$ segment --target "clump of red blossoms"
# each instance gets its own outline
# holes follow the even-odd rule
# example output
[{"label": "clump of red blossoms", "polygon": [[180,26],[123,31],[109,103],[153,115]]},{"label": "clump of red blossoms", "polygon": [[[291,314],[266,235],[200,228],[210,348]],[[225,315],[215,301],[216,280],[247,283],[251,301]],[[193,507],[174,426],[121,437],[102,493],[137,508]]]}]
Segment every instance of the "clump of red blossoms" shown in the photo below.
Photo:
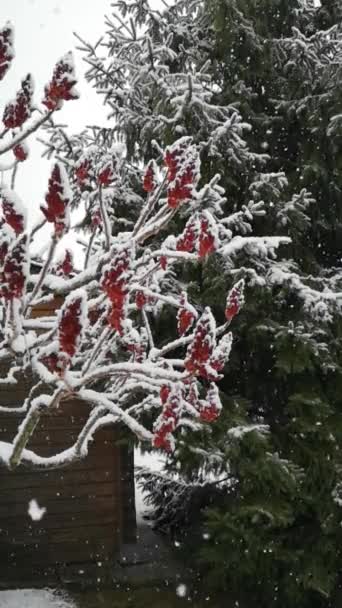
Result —
[{"label": "clump of red blossoms", "polygon": [[167,257],[163,255],[162,255],[159,260],[160,265],[163,270],[165,271],[167,268]]},{"label": "clump of red blossoms", "polygon": [[206,378],[208,377],[208,368],[210,365],[210,361],[216,342],[216,327],[215,320],[209,308],[206,308],[197,323],[194,333],[194,337],[187,350],[185,362],[185,368],[192,374],[200,375]]},{"label": "clump of red blossoms", "polygon": [[97,181],[101,186],[108,187],[113,182],[115,175],[115,165],[114,161],[112,157],[107,155],[103,160],[98,170],[97,175]]},{"label": "clump of red blossoms", "polygon": [[69,206],[71,199],[71,195],[66,172],[63,165],[60,163],[56,163],[53,168],[48,185],[48,191],[45,198],[46,205],[40,207],[48,222],[54,223],[55,235],[60,238],[69,228]]},{"label": "clump of red blossoms", "polygon": [[51,111],[60,109],[63,101],[79,99],[79,95],[75,88],[77,80],[76,80],[72,53],[70,51],[58,61],[54,69],[52,78],[49,84],[44,88],[45,96],[42,103]]},{"label": "clump of red blossoms", "polygon": [[14,56],[13,41],[13,29],[10,23],[7,23],[0,31],[0,80],[2,80],[9,68],[12,60]]},{"label": "clump of red blossoms", "polygon": [[180,299],[181,306],[178,310],[177,315],[177,328],[179,335],[185,334],[192,325],[196,317],[195,310],[190,310],[186,292],[182,292]]},{"label": "clump of red blossoms", "polygon": [[111,303],[111,309],[108,318],[109,324],[122,335],[123,331],[122,323],[125,316],[125,308],[128,296],[128,281],[130,274],[131,255],[127,249],[123,249],[116,252],[110,264],[104,267],[101,283],[101,287],[106,294]]},{"label": "clump of red blossoms", "polygon": [[219,392],[216,384],[211,383],[208,391],[206,397],[205,401],[200,401],[200,419],[204,422],[210,423],[215,421],[219,416],[221,412],[222,408],[222,404],[219,396]]},{"label": "clump of red blossoms", "polygon": [[91,226],[95,229],[100,226],[102,225],[102,217],[100,208],[98,204],[92,209],[91,216]]},{"label": "clump of red blossoms", "polygon": [[163,405],[163,411],[155,422],[153,427],[154,435],[152,443],[154,447],[164,449],[167,451],[171,451],[173,447],[174,441],[172,433],[176,429],[182,409],[182,393],[181,388],[177,385],[168,391],[168,387],[162,387],[161,394],[161,398]]},{"label": "clump of red blossoms", "polygon": [[15,241],[13,245],[9,249],[5,257],[1,273],[0,290],[0,295],[8,301],[14,300],[15,298],[20,299],[24,294],[28,269],[27,248],[27,235],[24,234]]},{"label": "clump of red blossoms", "polygon": [[226,318],[229,322],[237,315],[244,303],[244,285],[245,287],[244,279],[242,279],[236,283],[231,290],[228,295],[226,303],[225,314]]},{"label": "clump of red blossoms", "polygon": [[228,361],[232,346],[232,341],[233,339],[231,331],[230,333],[224,335],[219,342],[213,352],[213,354],[210,362],[210,366],[217,372],[221,372]]},{"label": "clump of red blossoms", "polygon": [[58,335],[60,350],[71,359],[75,354],[79,345],[84,327],[86,316],[86,296],[82,291],[78,290],[68,296],[59,314],[58,327]]},{"label": "clump of red blossoms", "polygon": [[85,159],[75,165],[75,176],[78,186],[82,188],[83,187],[89,184],[90,174],[92,167],[91,162],[89,159]]},{"label": "clump of red blossoms", "polygon": [[212,253],[216,250],[217,246],[217,226],[215,221],[211,214],[207,212],[203,212],[201,216],[200,223],[199,239],[198,244],[199,257],[202,258]]},{"label": "clump of red blossoms", "polygon": [[143,291],[139,290],[138,292],[137,290],[135,297],[135,301],[136,305],[139,310],[143,309],[146,304],[147,304],[148,300],[148,299],[144,293]]},{"label": "clump of red blossoms", "polygon": [[56,272],[57,276],[71,277],[69,276],[74,272],[73,260],[73,256],[71,250],[67,249],[66,248],[63,259],[57,264]]},{"label": "clump of red blossoms", "polygon": [[23,162],[27,159],[29,154],[29,150],[28,146],[26,142],[24,142],[20,144],[15,145],[13,149],[13,153],[17,161],[22,162]]},{"label": "clump of red blossoms", "polygon": [[59,351],[59,346],[54,344],[47,354],[42,355],[39,359],[39,362],[43,364],[47,368],[50,373],[55,373],[62,377],[70,363],[70,358],[63,353]]},{"label": "clump of red blossoms", "polygon": [[3,117],[3,122],[6,128],[13,129],[21,127],[27,119],[31,116],[32,110],[33,84],[32,76],[29,73],[26,78],[22,81],[20,90],[18,91],[14,100],[5,106]]},{"label": "clump of red blossoms", "polygon": [[200,227],[197,215],[195,215],[189,219],[185,226],[183,233],[177,238],[176,245],[176,250],[179,251],[189,252],[190,253],[194,251],[199,232],[199,227]]},{"label": "clump of red blossoms", "polygon": [[23,206],[19,198],[14,191],[4,187],[0,189],[0,205],[2,209],[3,216],[6,222],[14,231],[17,236],[23,232],[25,227],[25,211]]},{"label": "clump of red blossoms", "polygon": [[1,275],[1,268],[3,265],[5,258],[10,247],[11,242],[13,242],[14,235],[13,231],[8,224],[4,221],[0,221],[0,277]]},{"label": "clump of red blossoms", "polygon": [[176,208],[185,201],[191,199],[196,184],[199,178],[199,158],[196,146],[191,143],[191,137],[183,137],[167,148],[165,152],[164,161],[168,168],[167,180],[168,180],[167,198],[168,204],[171,208]]},{"label": "clump of red blossoms", "polygon": [[143,181],[143,187],[144,191],[150,193],[154,191],[157,185],[157,166],[154,160],[151,160],[148,164],[145,171]]}]

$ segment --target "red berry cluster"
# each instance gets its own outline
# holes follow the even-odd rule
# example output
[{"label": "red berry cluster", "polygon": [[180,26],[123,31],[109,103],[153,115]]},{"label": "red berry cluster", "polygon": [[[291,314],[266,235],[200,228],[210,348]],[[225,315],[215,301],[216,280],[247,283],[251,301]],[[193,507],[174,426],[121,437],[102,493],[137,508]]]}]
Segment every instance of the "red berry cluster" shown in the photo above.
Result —
[{"label": "red berry cluster", "polygon": [[146,192],[150,193],[154,191],[157,185],[157,171],[156,164],[154,160],[151,160],[148,164],[145,171],[143,181],[143,188]]},{"label": "red berry cluster", "polygon": [[10,66],[12,60],[14,55],[13,48],[13,30],[11,24],[6,24],[6,26],[0,30],[0,80],[2,80]]},{"label": "red berry cluster", "polygon": [[5,107],[3,117],[3,122],[6,128],[13,129],[21,127],[27,119],[31,116],[32,110],[33,84],[32,76],[29,73],[26,78],[22,81],[20,90],[17,93],[14,101],[8,103]]},{"label": "red berry cluster", "polygon": [[97,181],[99,185],[106,187],[110,186],[114,179],[115,175],[115,169],[113,159],[112,157],[108,158],[105,158],[101,164],[98,170],[97,175]]},{"label": "red berry cluster", "polygon": [[21,205],[18,198],[14,192],[6,188],[0,188],[0,202],[2,210],[3,216],[6,222],[14,231],[17,236],[23,232],[25,227],[25,219]]},{"label": "red berry cluster", "polygon": [[227,298],[225,312],[226,319],[230,322],[233,318],[237,315],[244,303],[244,280],[242,279],[237,283],[235,284],[229,293]]},{"label": "red berry cluster", "polygon": [[21,298],[25,289],[28,266],[27,255],[27,235],[24,234],[16,240],[12,246],[8,250],[5,256],[1,272],[0,273],[0,296],[5,298],[5,300],[10,301]]},{"label": "red berry cluster", "polygon": [[70,362],[69,356],[65,356],[65,354],[59,351],[58,347],[53,346],[53,349],[49,353],[44,355],[40,357],[39,361],[48,369],[50,373],[55,373],[59,375],[59,376],[63,376]]},{"label": "red berry cluster", "polygon": [[160,266],[164,272],[167,268],[167,257],[164,255],[162,255],[159,260]]},{"label": "red berry cluster", "polygon": [[83,296],[76,292],[67,298],[60,312],[58,327],[58,335],[60,350],[71,359],[76,353],[82,334],[84,323],[84,312],[85,300]]},{"label": "red berry cluster", "polygon": [[104,268],[101,282],[101,286],[103,290],[107,295],[111,303],[111,309],[108,318],[109,324],[122,335],[123,331],[122,323],[125,316],[125,308],[128,297],[128,281],[130,269],[131,258],[128,249],[123,249],[116,253],[109,265]]},{"label": "red berry cluster", "polygon": [[213,383],[211,383],[205,399],[200,401],[199,411],[200,415],[200,419],[204,422],[211,423],[215,421],[219,416],[222,410],[222,406],[217,385]]},{"label": "red berry cluster", "polygon": [[23,162],[28,158],[29,152],[28,145],[24,142],[20,144],[15,145],[13,149],[13,153],[17,161],[22,162]]},{"label": "red berry cluster", "polygon": [[185,368],[192,374],[200,375],[206,378],[208,377],[208,366],[210,365],[210,361],[216,342],[216,327],[214,318],[209,308],[207,307],[197,323],[194,334],[194,337],[188,348],[185,361]]},{"label": "red berry cluster", "polygon": [[146,295],[145,295],[143,291],[140,290],[136,292],[135,299],[135,303],[138,309],[140,310],[144,308],[148,301],[148,299]]},{"label": "red berry cluster", "polygon": [[11,243],[13,240],[13,232],[11,228],[4,222],[0,222],[0,275],[1,273],[1,268],[3,264]]},{"label": "red berry cluster", "polygon": [[134,361],[140,363],[145,359],[146,355],[146,349],[147,343],[146,336],[140,333],[134,328],[128,324],[125,328],[125,332],[122,338],[122,343],[129,352],[132,353]]},{"label": "red berry cluster", "polygon": [[167,179],[168,181],[168,205],[172,208],[178,208],[181,203],[192,198],[194,187],[198,179],[199,172],[198,169],[198,154],[195,146],[191,142],[191,138],[185,137],[177,141],[166,149],[165,154],[164,161],[168,169]]},{"label": "red berry cluster", "polygon": [[215,251],[217,247],[217,225],[212,215],[209,212],[203,211],[200,216],[196,214],[189,219],[182,234],[178,238],[176,242],[176,249],[179,251],[185,251],[191,253],[197,249],[200,259]]},{"label": "red berry cluster", "polygon": [[200,227],[198,247],[199,257],[202,258],[212,253],[216,250],[217,234],[217,227],[215,222],[212,216],[207,212],[203,212],[200,221]]},{"label": "red berry cluster", "polygon": [[78,99],[79,96],[75,88],[76,82],[72,53],[70,52],[59,60],[54,69],[52,78],[49,84],[45,88],[45,96],[43,100],[43,103],[50,111],[60,109],[64,100],[71,100]]},{"label": "red berry cluster", "polygon": [[211,368],[217,372],[221,372],[225,365],[228,360],[231,351],[232,343],[232,334],[228,333],[222,337],[218,344],[214,350],[210,363]]},{"label": "red berry cluster", "polygon": [[179,335],[185,334],[192,325],[195,319],[195,313],[189,310],[186,292],[182,292],[180,300],[181,306],[178,310],[177,315],[177,328]]},{"label": "red berry cluster", "polygon": [[65,252],[63,259],[57,264],[56,271],[56,275],[59,276],[66,277],[70,277],[73,272],[74,272],[72,252],[68,249],[66,249]]},{"label": "red berry cluster", "polygon": [[48,185],[48,191],[45,198],[46,206],[41,206],[41,209],[47,220],[49,222],[54,224],[55,234],[59,237],[65,233],[69,227],[69,204],[71,200],[71,194],[69,188],[67,176],[64,168],[62,164],[56,163],[53,168]]},{"label": "red berry cluster", "polygon": [[75,166],[75,176],[78,186],[82,188],[88,184],[90,179],[92,166],[90,159],[81,159]]},{"label": "red berry cluster", "polygon": [[171,388],[167,386],[163,386],[160,392],[160,396],[163,406],[162,412],[156,421],[153,428],[154,432],[153,443],[154,447],[163,449],[167,451],[171,451],[173,447],[173,438],[172,433],[177,427],[182,408],[182,392],[180,387],[178,386]]},{"label": "red berry cluster", "polygon": [[177,238],[176,245],[176,251],[182,251],[188,252],[190,253],[194,251],[199,231],[199,223],[197,214],[189,219],[185,226],[183,233]]}]

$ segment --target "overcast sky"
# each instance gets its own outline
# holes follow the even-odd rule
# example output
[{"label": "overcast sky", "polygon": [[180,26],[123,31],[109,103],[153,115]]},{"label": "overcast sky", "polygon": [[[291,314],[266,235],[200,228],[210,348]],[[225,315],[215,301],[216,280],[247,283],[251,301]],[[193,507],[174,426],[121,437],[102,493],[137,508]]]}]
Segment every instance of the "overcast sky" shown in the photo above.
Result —
[{"label": "overcast sky", "polygon": [[[55,63],[63,54],[72,49],[74,53],[79,84],[77,88],[81,94],[80,100],[66,102],[63,108],[58,114],[58,121],[71,125],[72,131],[78,131],[87,124],[104,123],[106,112],[91,86],[86,83],[84,77],[85,65],[79,52],[74,50],[76,43],[73,33],[75,31],[88,41],[95,42],[104,31],[104,15],[111,13],[111,0],[0,0],[0,28],[9,20],[15,27],[15,59],[5,78],[0,84],[0,116],[2,116],[5,103],[14,96],[22,78],[29,72],[33,74],[36,87],[35,102],[41,101],[44,85],[50,80]],[[43,200],[46,189],[51,162],[40,158],[40,150],[30,137],[29,142],[31,153],[30,159],[20,166],[16,189],[28,209],[31,222],[39,216],[39,207]]]}]

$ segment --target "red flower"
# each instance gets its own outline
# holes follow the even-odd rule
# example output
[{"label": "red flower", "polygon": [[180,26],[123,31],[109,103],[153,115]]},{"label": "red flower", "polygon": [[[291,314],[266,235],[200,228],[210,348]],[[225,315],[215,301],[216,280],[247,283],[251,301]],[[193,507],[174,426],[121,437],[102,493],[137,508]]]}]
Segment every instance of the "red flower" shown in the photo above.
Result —
[{"label": "red flower", "polygon": [[199,160],[196,147],[191,142],[191,138],[187,137],[183,137],[170,146],[166,149],[164,161],[168,168],[168,205],[172,208],[177,208],[183,202],[191,198],[193,193],[194,186],[197,182],[199,177]]},{"label": "red flower", "polygon": [[45,87],[45,96],[42,103],[50,110],[57,110],[62,106],[62,102],[72,99],[78,99],[79,95],[75,88],[76,80],[74,64],[72,53],[68,53],[59,60],[54,69],[51,82]]},{"label": "red flower", "polygon": [[32,110],[33,82],[31,75],[30,74],[21,82],[21,89],[17,92],[15,100],[7,104],[4,110],[3,118],[3,122],[6,128],[11,129],[21,127],[27,119],[31,116]]},{"label": "red flower", "polygon": [[60,109],[63,100],[71,100],[78,99],[79,95],[75,88],[76,80],[72,53],[70,52],[59,60],[54,69],[52,79],[49,84],[45,86],[45,95],[43,103],[50,111],[53,110]]},{"label": "red flower", "polygon": [[56,274],[59,276],[63,276],[68,277],[72,274],[74,270],[73,263],[73,257],[72,253],[68,248],[67,250],[66,248],[64,257],[62,260],[58,265],[56,270]]},{"label": "red flower", "polygon": [[103,313],[104,311],[105,310],[101,307],[94,306],[94,307],[88,310],[88,319],[91,326],[95,325]]},{"label": "red flower", "polygon": [[42,356],[39,360],[49,371],[51,373],[55,373],[59,375],[59,376],[63,376],[65,371],[70,363],[70,359],[62,353],[56,350],[52,350],[48,355]]},{"label": "red flower", "polygon": [[13,41],[13,29],[10,23],[7,23],[0,31],[0,80],[2,80],[10,66],[12,60],[14,56]]},{"label": "red flower", "polygon": [[191,311],[186,306],[188,304],[186,292],[182,292],[180,300],[181,306],[178,310],[177,315],[177,327],[179,335],[183,335],[192,325],[195,319],[195,311]]},{"label": "red flower", "polygon": [[14,191],[10,190],[6,188],[0,188],[0,201],[2,208],[3,215],[6,222],[15,232],[17,236],[23,232],[25,228],[25,217],[26,215],[25,210],[19,198]]},{"label": "red flower", "polygon": [[153,192],[156,187],[157,183],[156,174],[157,173],[156,168],[156,164],[154,160],[151,160],[148,164],[146,168],[143,180],[143,189],[147,192]]},{"label": "red flower", "polygon": [[91,223],[92,227],[96,229],[96,228],[102,224],[102,218],[101,211],[99,206],[96,206],[93,210],[91,216]]},{"label": "red flower", "polygon": [[19,162],[23,162],[24,161],[28,158],[29,152],[28,145],[24,142],[15,146],[14,145],[13,152],[15,157]]},{"label": "red flower", "polygon": [[197,216],[193,216],[195,217],[190,218],[187,223],[183,232],[178,238],[176,244],[176,251],[185,251],[190,253],[194,250],[199,230],[199,224]]},{"label": "red flower", "polygon": [[163,408],[162,412],[155,422],[153,428],[154,433],[153,442],[154,447],[165,449],[167,451],[171,451],[173,446],[173,437],[171,433],[176,429],[182,409],[182,392],[180,386],[177,385],[167,391],[168,387],[162,387],[161,392],[161,399],[163,404]]},{"label": "red flower", "polygon": [[218,344],[214,350],[212,358],[210,364],[213,369],[218,372],[222,371],[225,365],[228,360],[231,350],[232,344],[232,334],[228,333],[222,337]]},{"label": "red flower", "polygon": [[144,293],[145,292],[139,291],[136,292],[135,301],[136,305],[139,310],[143,309],[147,302],[147,299]]},{"label": "red flower", "polygon": [[231,290],[228,295],[226,304],[225,313],[226,319],[230,322],[239,311],[244,303],[244,288],[245,284],[243,279],[242,279],[235,284]]},{"label": "red flower", "polygon": [[105,187],[109,186],[113,181],[115,176],[113,158],[107,155],[101,164],[100,168],[98,169],[97,178],[97,183]]},{"label": "red flower", "polygon": [[68,296],[61,310],[59,315],[58,332],[59,344],[61,351],[70,357],[73,357],[78,349],[85,323],[86,313],[86,297],[84,291],[78,290]]},{"label": "red flower", "polygon": [[0,222],[0,280],[1,278],[1,268],[3,265],[4,261],[9,249],[11,242],[13,242],[14,234],[12,229],[4,222]]},{"label": "red flower", "polygon": [[89,159],[84,159],[86,160],[80,160],[82,161],[75,165],[75,175],[77,182],[80,187],[82,187],[87,184],[88,180],[89,182],[91,167],[91,163]]},{"label": "red flower", "polygon": [[157,449],[162,449],[166,451],[167,452],[171,452],[172,450],[173,445],[171,439],[172,436],[170,434],[160,433],[162,432],[157,432],[154,436],[152,442],[153,447]]},{"label": "red flower", "polygon": [[67,175],[63,165],[60,163],[56,163],[53,168],[48,186],[48,192],[45,198],[46,206],[42,206],[40,207],[48,222],[54,223],[55,234],[60,237],[69,229],[69,205],[71,201],[71,195]]},{"label": "red flower", "polygon": [[125,316],[125,308],[128,297],[128,280],[130,273],[131,258],[128,249],[118,250],[109,265],[104,267],[101,283],[102,290],[107,294],[112,306],[108,316],[108,323],[122,335],[123,331],[122,322]]},{"label": "red flower", "polygon": [[217,236],[217,227],[213,217],[207,212],[203,212],[200,223],[199,244],[199,257],[202,258],[213,252],[216,248]]},{"label": "red flower", "polygon": [[167,257],[165,256],[161,256],[159,262],[160,260],[160,265],[163,270],[165,271],[167,267]]},{"label": "red flower", "polygon": [[222,408],[222,404],[219,396],[219,392],[217,387],[215,384],[211,384],[206,397],[206,401],[201,401],[200,414],[201,421],[210,423],[215,421],[219,416],[221,412]]},{"label": "red flower", "polygon": [[193,188],[192,184],[193,180],[193,174],[189,172],[189,183],[185,184],[183,179],[178,179],[178,183],[173,187],[168,187],[168,206],[172,208],[177,208],[183,201],[191,199]]},{"label": "red flower", "polygon": [[123,327],[123,322],[125,317],[124,312],[124,302],[121,306],[113,303],[107,318],[109,325],[115,330],[122,336],[124,332]]},{"label": "red flower", "polygon": [[185,367],[190,373],[202,375],[204,377],[208,377],[208,366],[210,365],[210,361],[216,342],[216,327],[215,320],[209,308],[207,307],[197,323],[194,334],[194,337],[187,350],[185,362]]},{"label": "red flower", "polygon": [[160,390],[160,397],[162,404],[165,404],[170,394],[171,390],[170,386],[166,385],[163,385]]},{"label": "red flower", "polygon": [[198,388],[196,382],[192,382],[189,387],[189,389],[187,399],[190,404],[195,407],[198,405],[199,395]]},{"label": "red flower", "polygon": [[24,234],[16,240],[12,246],[8,251],[4,261],[1,279],[0,295],[8,301],[12,300],[16,298],[20,299],[24,293],[28,270],[27,247],[27,235]]}]

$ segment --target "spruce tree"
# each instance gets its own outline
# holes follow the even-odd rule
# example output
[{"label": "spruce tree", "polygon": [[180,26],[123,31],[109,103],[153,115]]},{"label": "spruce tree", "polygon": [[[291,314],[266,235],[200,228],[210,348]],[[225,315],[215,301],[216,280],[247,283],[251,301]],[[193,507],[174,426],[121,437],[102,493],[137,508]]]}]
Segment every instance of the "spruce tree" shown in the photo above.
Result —
[{"label": "spruce tree", "polygon": [[[289,190],[309,189],[314,199],[303,215],[282,217],[287,205],[264,181],[253,191],[276,211],[266,217],[292,238],[292,246],[284,254],[289,257],[269,269],[266,279],[269,290],[254,290],[247,294],[245,316],[241,315],[237,324],[238,346],[232,355],[229,371],[221,387],[228,399],[226,427],[222,422],[213,434],[211,454],[217,456],[219,445],[227,458],[226,465],[236,486],[221,507],[211,511],[208,520],[210,537],[202,548],[202,558],[220,586],[224,581],[239,594],[242,585],[265,606],[329,606],[338,588],[341,563],[340,499],[341,377],[341,218],[342,208],[339,146],[341,130],[341,23],[338,3],[323,3],[319,8],[308,2],[263,2],[225,0],[207,3],[216,35],[214,68],[218,88],[217,103],[237,104],[252,127],[247,140],[250,147],[267,151],[271,171],[285,173]],[[261,457],[250,433],[231,433],[232,415],[241,414],[239,403],[249,421],[266,423],[274,453],[264,452]],[[287,487],[279,475],[280,467],[288,467],[289,461],[297,470],[292,488]],[[269,457],[278,459],[279,467],[264,467]]]},{"label": "spruce tree", "polygon": [[[180,2],[161,12],[151,9],[146,2],[121,2],[115,6],[115,16],[107,19],[106,33],[99,46],[80,41],[89,67],[88,78],[111,109],[108,128],[81,135],[93,138],[102,155],[114,142],[122,141],[132,180],[151,156],[157,159],[162,147],[185,135],[191,136],[201,150],[203,183],[220,174],[227,198],[224,209],[232,239],[241,228],[248,236],[252,223],[257,234],[282,235],[293,240],[274,258],[271,238],[263,246],[251,239],[224,257],[215,256],[188,270],[189,294],[199,309],[209,301],[218,320],[223,320],[226,288],[242,276],[247,284],[245,305],[234,322],[236,338],[225,378],[220,383],[223,413],[216,425],[186,428],[166,468],[177,471],[181,491],[177,492],[177,481],[143,474],[164,527],[171,522],[174,527],[197,523],[204,534],[200,556],[215,587],[227,587],[239,601],[242,587],[265,606],[326,606],[337,587],[340,562],[340,473],[341,333],[341,189],[338,152],[341,138],[341,33],[338,3],[299,1],[212,0]],[[67,156],[67,146],[60,137],[57,150]],[[166,339],[169,318],[158,330]],[[174,289],[179,291],[184,275],[178,274]],[[126,210],[118,211],[118,221],[125,221]]]}]

